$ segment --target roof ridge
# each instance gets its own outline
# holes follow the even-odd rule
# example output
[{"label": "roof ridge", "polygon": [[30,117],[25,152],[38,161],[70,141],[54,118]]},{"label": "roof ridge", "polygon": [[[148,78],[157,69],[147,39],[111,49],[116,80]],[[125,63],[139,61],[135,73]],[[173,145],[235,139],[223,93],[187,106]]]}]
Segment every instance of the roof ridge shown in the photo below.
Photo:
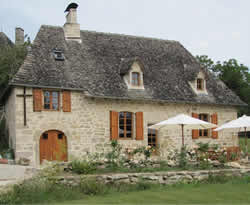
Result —
[{"label": "roof ridge", "polygon": [[150,40],[165,41],[176,43],[179,43],[179,41],[173,40],[163,39],[154,37],[140,36],[133,35],[127,34],[121,34],[117,33],[105,32],[95,31],[85,30],[81,30],[81,32],[87,32],[92,33],[103,34],[115,36],[121,36],[133,38],[139,39],[138,38]]},{"label": "roof ridge", "polygon": [[[150,40],[163,41],[175,43],[180,44],[180,42],[176,40],[171,40],[165,39],[154,37],[141,36],[126,34],[119,33],[105,32],[101,31],[87,30],[80,30],[81,32],[85,32],[99,34],[103,34],[113,36],[121,36],[133,38],[138,39],[138,38],[143,39]],[[55,28],[59,28],[63,29],[63,27],[62,26],[46,25],[42,25],[41,27]]]}]

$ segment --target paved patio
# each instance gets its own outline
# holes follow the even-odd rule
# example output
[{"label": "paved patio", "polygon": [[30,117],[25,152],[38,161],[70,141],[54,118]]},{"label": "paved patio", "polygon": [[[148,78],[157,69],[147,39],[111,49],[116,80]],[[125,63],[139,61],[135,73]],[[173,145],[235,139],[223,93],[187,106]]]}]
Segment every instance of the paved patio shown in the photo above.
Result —
[{"label": "paved patio", "polygon": [[17,165],[1,164],[0,165],[0,186],[3,186],[7,184],[14,183],[18,181],[28,177],[32,175],[29,170],[31,167]]}]

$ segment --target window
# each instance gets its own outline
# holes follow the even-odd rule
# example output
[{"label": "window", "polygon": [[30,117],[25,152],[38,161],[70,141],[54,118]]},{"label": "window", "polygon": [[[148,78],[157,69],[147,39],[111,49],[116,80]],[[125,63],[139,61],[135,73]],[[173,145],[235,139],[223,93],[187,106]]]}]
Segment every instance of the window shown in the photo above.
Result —
[{"label": "window", "polygon": [[[209,137],[209,130],[207,129],[203,129],[199,130],[199,137]],[[207,114],[199,114],[199,119],[204,121],[209,122],[209,115]]]},{"label": "window", "polygon": [[119,115],[119,138],[124,139],[132,139],[133,135],[133,122],[132,117],[133,119],[133,114],[130,112],[120,112]]},{"label": "window", "polygon": [[132,85],[137,86],[141,85],[140,84],[140,74],[137,72],[132,72]]},{"label": "window", "polygon": [[61,140],[63,139],[63,134],[61,133],[58,134],[58,139]]},{"label": "window", "polygon": [[64,61],[64,56],[62,52],[62,51],[55,49],[54,48],[53,53],[55,60],[62,61]]},{"label": "window", "polygon": [[148,145],[154,148],[157,148],[157,131],[154,129],[148,129]]},{"label": "window", "polygon": [[48,134],[46,133],[45,132],[42,136],[44,140],[47,140],[48,138]]},{"label": "window", "polygon": [[197,90],[204,90],[204,80],[200,78],[198,78],[197,81]]},{"label": "window", "polygon": [[47,110],[59,110],[59,92],[55,91],[44,91],[44,109]]},{"label": "window", "polygon": [[61,90],[62,96],[62,101],[61,103],[60,100],[60,92],[58,91],[43,90],[39,88],[35,88],[37,89],[33,89],[33,111],[36,112],[40,112],[44,110],[48,111],[49,110],[60,110],[60,107],[62,107],[62,111],[65,112],[71,112],[71,92],[66,90],[62,91]]}]

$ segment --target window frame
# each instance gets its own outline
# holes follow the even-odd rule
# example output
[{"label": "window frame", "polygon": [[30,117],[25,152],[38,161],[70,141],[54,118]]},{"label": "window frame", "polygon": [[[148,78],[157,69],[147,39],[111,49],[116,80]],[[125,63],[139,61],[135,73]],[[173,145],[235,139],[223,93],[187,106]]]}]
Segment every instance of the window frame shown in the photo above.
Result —
[{"label": "window frame", "polygon": [[[43,101],[42,99],[43,104],[42,104],[44,112],[45,111],[59,111],[60,109],[60,91],[56,90],[52,90],[46,89],[47,90],[42,90],[43,96]],[[50,108],[49,109],[45,108],[45,104],[49,104],[48,103],[45,103],[45,92],[49,92],[50,94],[49,99],[49,103]],[[57,109],[53,109],[53,92],[56,92],[57,94]]]},{"label": "window frame", "polygon": [[[158,133],[156,129],[152,129],[148,128],[148,136],[147,134],[148,138],[148,146],[150,146],[154,148],[155,149],[159,148],[158,147]],[[155,138],[155,142],[153,143],[152,139]],[[151,142],[149,142],[149,140],[151,137]],[[153,135],[153,131],[155,135],[154,137]]]},{"label": "window frame", "polygon": [[196,89],[200,91],[204,91],[205,89],[205,80],[202,78],[197,78],[196,81]]},{"label": "window frame", "polygon": [[[134,71],[132,72],[131,73],[131,85],[134,86],[138,86],[139,87],[141,85],[140,78],[141,75],[140,72]],[[135,82],[134,78],[134,74],[138,75],[137,76],[136,80]],[[138,84],[135,84],[136,81],[138,82]]]},{"label": "window frame", "polygon": [[[134,114],[133,112],[125,111],[120,111],[122,112],[118,112],[118,139],[121,140],[132,140],[134,136]],[[127,113],[130,113],[131,115],[131,137],[127,137]],[[124,130],[123,128],[124,132],[124,137],[120,137],[120,114],[123,113],[124,117],[123,121],[124,120],[123,124]]]},{"label": "window frame", "polygon": [[55,61],[64,61],[65,59],[63,52],[61,50],[53,49],[52,53],[53,51],[53,54]]},{"label": "window frame", "polygon": [[[209,138],[211,134],[210,131],[210,129],[199,129],[199,138]],[[199,113],[198,115],[198,119],[208,122],[212,121],[210,119],[210,115],[207,113]],[[207,120],[208,121],[204,120],[204,117],[206,115]],[[204,134],[207,132],[207,135]]]}]

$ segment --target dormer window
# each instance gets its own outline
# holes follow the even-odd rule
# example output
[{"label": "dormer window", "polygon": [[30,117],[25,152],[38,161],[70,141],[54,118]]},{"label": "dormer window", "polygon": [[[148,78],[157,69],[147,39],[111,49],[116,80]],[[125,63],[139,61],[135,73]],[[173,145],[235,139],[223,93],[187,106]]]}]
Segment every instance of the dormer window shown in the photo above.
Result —
[{"label": "dormer window", "polygon": [[202,71],[200,71],[197,75],[195,79],[194,80],[189,82],[190,85],[194,92],[195,93],[198,95],[208,95],[207,85],[206,76],[204,72]]},{"label": "dormer window", "polygon": [[200,91],[204,90],[204,80],[200,78],[198,78],[197,81],[197,90],[201,90]]},{"label": "dormer window", "polygon": [[120,73],[122,76],[124,81],[129,89],[144,90],[144,79],[143,81],[144,73],[144,66],[139,58],[133,58],[131,59],[122,59],[120,67]]},{"label": "dormer window", "polygon": [[53,53],[55,60],[60,61],[64,61],[64,56],[62,51],[60,50],[55,49],[54,48]]},{"label": "dormer window", "polygon": [[140,73],[138,72],[132,72],[132,85],[135,86],[139,86],[140,84]]}]

